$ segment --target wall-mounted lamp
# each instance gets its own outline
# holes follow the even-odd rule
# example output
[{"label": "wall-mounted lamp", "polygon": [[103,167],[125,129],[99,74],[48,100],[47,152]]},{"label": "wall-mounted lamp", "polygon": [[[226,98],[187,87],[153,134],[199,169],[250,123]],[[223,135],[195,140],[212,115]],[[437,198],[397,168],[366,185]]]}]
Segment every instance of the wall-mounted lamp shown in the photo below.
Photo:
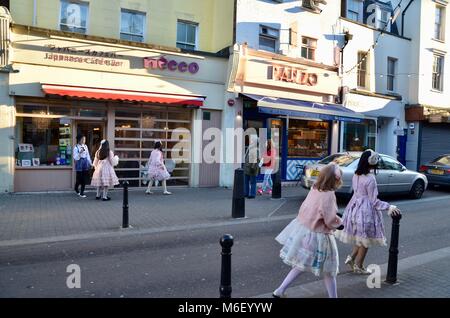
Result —
[{"label": "wall-mounted lamp", "polygon": [[236,117],[239,119],[242,118],[242,112],[239,110],[237,113]]}]

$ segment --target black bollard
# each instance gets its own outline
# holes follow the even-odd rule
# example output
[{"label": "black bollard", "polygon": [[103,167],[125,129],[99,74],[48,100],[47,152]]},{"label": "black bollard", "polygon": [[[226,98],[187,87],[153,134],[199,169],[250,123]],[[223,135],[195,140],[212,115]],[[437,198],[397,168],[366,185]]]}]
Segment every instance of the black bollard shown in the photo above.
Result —
[{"label": "black bollard", "polygon": [[386,281],[384,282],[391,284],[395,284],[397,281],[397,275],[398,255],[399,231],[401,215],[392,215],[392,224],[391,239],[389,251],[388,267],[387,272]]},{"label": "black bollard", "polygon": [[129,226],[129,215],[128,196],[128,188],[129,182],[127,181],[125,181],[121,184],[123,184],[123,215],[122,228],[128,228]]},{"label": "black bollard", "polygon": [[232,206],[232,218],[245,218],[245,204],[244,181],[244,170],[241,168],[235,170],[234,179],[233,191]]},{"label": "black bollard", "polygon": [[234,240],[232,236],[227,234],[221,238],[220,243],[222,247],[222,251],[221,253],[222,257],[221,272],[221,283],[219,291],[220,291],[220,298],[231,298],[232,289],[231,282],[231,249]]},{"label": "black bollard", "polygon": [[281,172],[279,169],[273,176],[273,182],[272,195],[272,199],[281,199]]}]

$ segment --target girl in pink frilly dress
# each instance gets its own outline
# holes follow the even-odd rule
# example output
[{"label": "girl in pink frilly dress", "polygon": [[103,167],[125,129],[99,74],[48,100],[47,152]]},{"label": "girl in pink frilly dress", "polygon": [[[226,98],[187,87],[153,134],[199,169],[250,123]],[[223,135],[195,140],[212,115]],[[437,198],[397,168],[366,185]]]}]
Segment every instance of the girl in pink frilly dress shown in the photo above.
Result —
[{"label": "girl in pink frilly dress", "polygon": [[97,193],[96,198],[98,201],[101,197],[104,202],[110,200],[110,197],[108,197],[108,188],[119,184],[119,180],[115,172],[113,167],[118,164],[118,157],[114,155],[109,146],[109,142],[106,140],[102,140],[100,144],[100,148],[96,152],[93,165],[95,169],[94,173],[92,178],[91,185],[97,187]]},{"label": "girl in pink frilly dress", "polygon": [[273,293],[274,298],[285,297],[285,291],[297,276],[306,271],[311,272],[317,276],[323,276],[327,291],[330,298],[337,298],[336,277],[338,273],[339,260],[337,247],[333,232],[342,225],[342,221],[337,213],[338,211],[335,194],[335,190],[342,185],[342,172],[336,164],[332,163],[321,169],[319,176],[300,208],[298,216],[275,238],[283,246],[280,252],[280,256],[284,262],[292,268],[282,283]]},{"label": "girl in pink frilly dress", "polygon": [[166,180],[170,178],[170,175],[164,163],[163,154],[161,150],[162,145],[161,141],[156,141],[154,149],[151,153],[148,163],[148,176],[149,182],[148,187],[145,194],[152,194],[151,188],[154,181],[162,181],[162,185],[164,190],[163,194],[168,195],[173,194],[167,190]]},{"label": "girl in pink frilly dress", "polygon": [[386,242],[383,220],[382,211],[387,211],[389,215],[395,215],[400,214],[400,210],[395,206],[378,199],[378,190],[375,175],[370,172],[376,169],[379,161],[379,154],[370,149],[363,152],[360,159],[352,181],[353,195],[344,212],[343,218],[344,230],[335,232],[336,238],[345,243],[354,245],[352,252],[347,257],[345,264],[349,266],[355,273],[368,275],[372,273],[363,267],[363,263],[369,247],[378,245],[385,246]]}]

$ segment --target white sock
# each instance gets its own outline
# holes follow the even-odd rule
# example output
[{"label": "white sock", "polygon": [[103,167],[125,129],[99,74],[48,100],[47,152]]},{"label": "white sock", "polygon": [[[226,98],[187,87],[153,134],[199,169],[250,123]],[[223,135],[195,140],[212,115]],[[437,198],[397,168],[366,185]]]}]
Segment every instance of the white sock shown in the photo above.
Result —
[{"label": "white sock", "polygon": [[324,274],[324,282],[330,299],[331,298],[337,298],[337,290],[336,277],[329,274]]},{"label": "white sock", "polygon": [[106,199],[107,199],[108,188],[107,187],[103,187],[103,198]]},{"label": "white sock", "polygon": [[167,189],[167,187],[166,180],[163,180],[162,182],[163,190],[164,192],[168,192]]},{"label": "white sock", "polygon": [[280,286],[280,287],[275,290],[275,294],[278,295],[282,295],[288,287],[302,271],[298,269],[294,268],[292,268]]},{"label": "white sock", "polygon": [[149,180],[148,187],[147,188],[147,192],[151,192],[153,181],[154,180]]},{"label": "white sock", "polygon": [[101,193],[100,195],[101,191],[101,188],[103,187],[97,187],[97,190],[96,197],[100,197]]}]

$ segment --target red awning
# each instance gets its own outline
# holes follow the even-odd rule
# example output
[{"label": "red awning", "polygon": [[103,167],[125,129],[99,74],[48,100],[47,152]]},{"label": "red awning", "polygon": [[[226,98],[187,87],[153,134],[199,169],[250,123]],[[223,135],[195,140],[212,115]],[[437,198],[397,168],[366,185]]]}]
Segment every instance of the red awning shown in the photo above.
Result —
[{"label": "red awning", "polygon": [[105,100],[114,100],[151,103],[159,103],[173,105],[203,106],[203,104],[205,97],[197,96],[174,94],[155,93],[151,92],[134,91],[114,89],[97,88],[76,86],[71,86],[52,84],[42,84],[42,90],[47,95],[55,95],[67,97],[82,98]]}]

